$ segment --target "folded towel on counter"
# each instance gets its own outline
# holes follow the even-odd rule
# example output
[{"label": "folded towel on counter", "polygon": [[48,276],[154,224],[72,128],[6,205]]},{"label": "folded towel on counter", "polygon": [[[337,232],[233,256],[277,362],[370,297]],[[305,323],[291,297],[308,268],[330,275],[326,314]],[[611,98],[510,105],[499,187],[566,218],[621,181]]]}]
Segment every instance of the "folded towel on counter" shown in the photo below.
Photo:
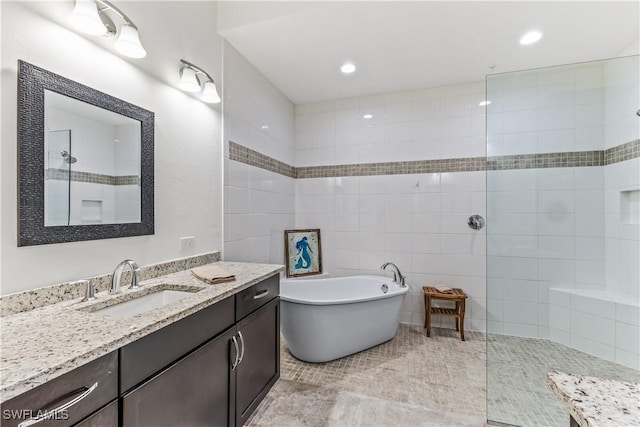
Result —
[{"label": "folded towel on counter", "polygon": [[206,265],[191,269],[192,274],[199,279],[209,284],[215,284],[232,281],[236,280],[235,275],[231,274],[224,270],[220,267],[215,265]]},{"label": "folded towel on counter", "polygon": [[453,289],[452,288],[445,285],[444,285],[438,284],[440,285],[436,285],[433,287],[441,293],[452,293],[453,291]]}]

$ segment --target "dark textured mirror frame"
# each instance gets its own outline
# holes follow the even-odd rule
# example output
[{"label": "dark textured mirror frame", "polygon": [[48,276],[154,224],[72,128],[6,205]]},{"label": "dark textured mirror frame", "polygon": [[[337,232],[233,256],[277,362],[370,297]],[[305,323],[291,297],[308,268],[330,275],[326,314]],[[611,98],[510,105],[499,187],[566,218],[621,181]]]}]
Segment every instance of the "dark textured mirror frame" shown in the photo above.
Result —
[{"label": "dark textured mirror frame", "polygon": [[[26,246],[147,235],[154,234],[154,113],[132,104],[78,83],[23,61],[18,60],[18,210],[18,246]],[[141,223],[107,224],[45,227],[44,194],[44,95],[46,89],[125,116],[141,122]]]}]

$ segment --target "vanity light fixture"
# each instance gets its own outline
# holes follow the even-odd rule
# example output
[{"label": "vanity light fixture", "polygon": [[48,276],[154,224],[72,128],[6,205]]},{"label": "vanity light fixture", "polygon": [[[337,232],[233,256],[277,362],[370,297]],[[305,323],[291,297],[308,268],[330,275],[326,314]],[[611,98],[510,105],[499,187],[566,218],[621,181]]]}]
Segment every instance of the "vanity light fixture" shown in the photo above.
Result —
[{"label": "vanity light fixture", "polygon": [[[191,63],[182,59],[181,58],[182,67],[180,71],[180,78],[179,87],[185,91],[190,92],[199,92],[202,87],[201,101],[208,103],[219,103],[221,100],[218,94],[214,80],[207,72]],[[198,75],[202,75],[199,80]]]},{"label": "vanity light fixture", "polygon": [[[68,19],[71,25],[80,31],[92,35],[96,35],[108,37],[116,37],[114,44],[114,48],[120,53],[128,57],[135,58],[142,58],[146,56],[146,52],[141,43],[137,26],[120,10],[108,1],[104,0],[76,0],[74,9]],[[118,28],[115,24],[113,19],[107,12],[117,16],[125,23]]]},{"label": "vanity light fixture", "polygon": [[373,115],[371,114],[364,114],[363,116],[363,120],[364,119],[368,120],[373,118]]}]

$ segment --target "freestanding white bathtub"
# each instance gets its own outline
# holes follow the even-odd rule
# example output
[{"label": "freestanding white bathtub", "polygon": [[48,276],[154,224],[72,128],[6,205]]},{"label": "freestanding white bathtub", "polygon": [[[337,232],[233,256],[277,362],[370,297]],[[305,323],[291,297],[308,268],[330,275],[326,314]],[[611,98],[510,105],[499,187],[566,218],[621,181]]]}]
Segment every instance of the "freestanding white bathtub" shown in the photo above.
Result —
[{"label": "freestanding white bathtub", "polygon": [[392,339],[395,335],[399,324],[402,302],[408,287],[402,288],[385,276],[351,276],[338,278],[297,280],[282,279],[280,292],[282,331],[291,353],[300,360],[311,362],[324,362],[340,358],[366,349]]}]

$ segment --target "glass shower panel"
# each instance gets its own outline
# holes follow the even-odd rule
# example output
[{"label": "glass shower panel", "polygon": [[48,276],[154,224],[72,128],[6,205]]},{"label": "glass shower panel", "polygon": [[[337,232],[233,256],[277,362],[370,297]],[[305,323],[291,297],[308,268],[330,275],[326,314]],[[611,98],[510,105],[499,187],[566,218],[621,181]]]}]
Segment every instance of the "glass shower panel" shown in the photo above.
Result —
[{"label": "glass shower panel", "polygon": [[[640,117],[635,113],[640,109],[639,60],[636,56],[493,75],[486,78],[487,125],[487,416],[490,421],[522,426],[563,426],[568,424],[568,413],[546,384],[547,372],[552,370],[638,382],[640,353],[638,347],[639,327],[640,271]],[[629,318],[615,317],[621,311],[631,313]]]},{"label": "glass shower panel", "polygon": [[45,150],[47,149],[45,167],[45,183],[44,187],[45,195],[45,214],[45,226],[64,226],[69,225],[70,217],[70,200],[71,166],[75,159],[71,154],[71,132],[69,129],[46,132]]}]

